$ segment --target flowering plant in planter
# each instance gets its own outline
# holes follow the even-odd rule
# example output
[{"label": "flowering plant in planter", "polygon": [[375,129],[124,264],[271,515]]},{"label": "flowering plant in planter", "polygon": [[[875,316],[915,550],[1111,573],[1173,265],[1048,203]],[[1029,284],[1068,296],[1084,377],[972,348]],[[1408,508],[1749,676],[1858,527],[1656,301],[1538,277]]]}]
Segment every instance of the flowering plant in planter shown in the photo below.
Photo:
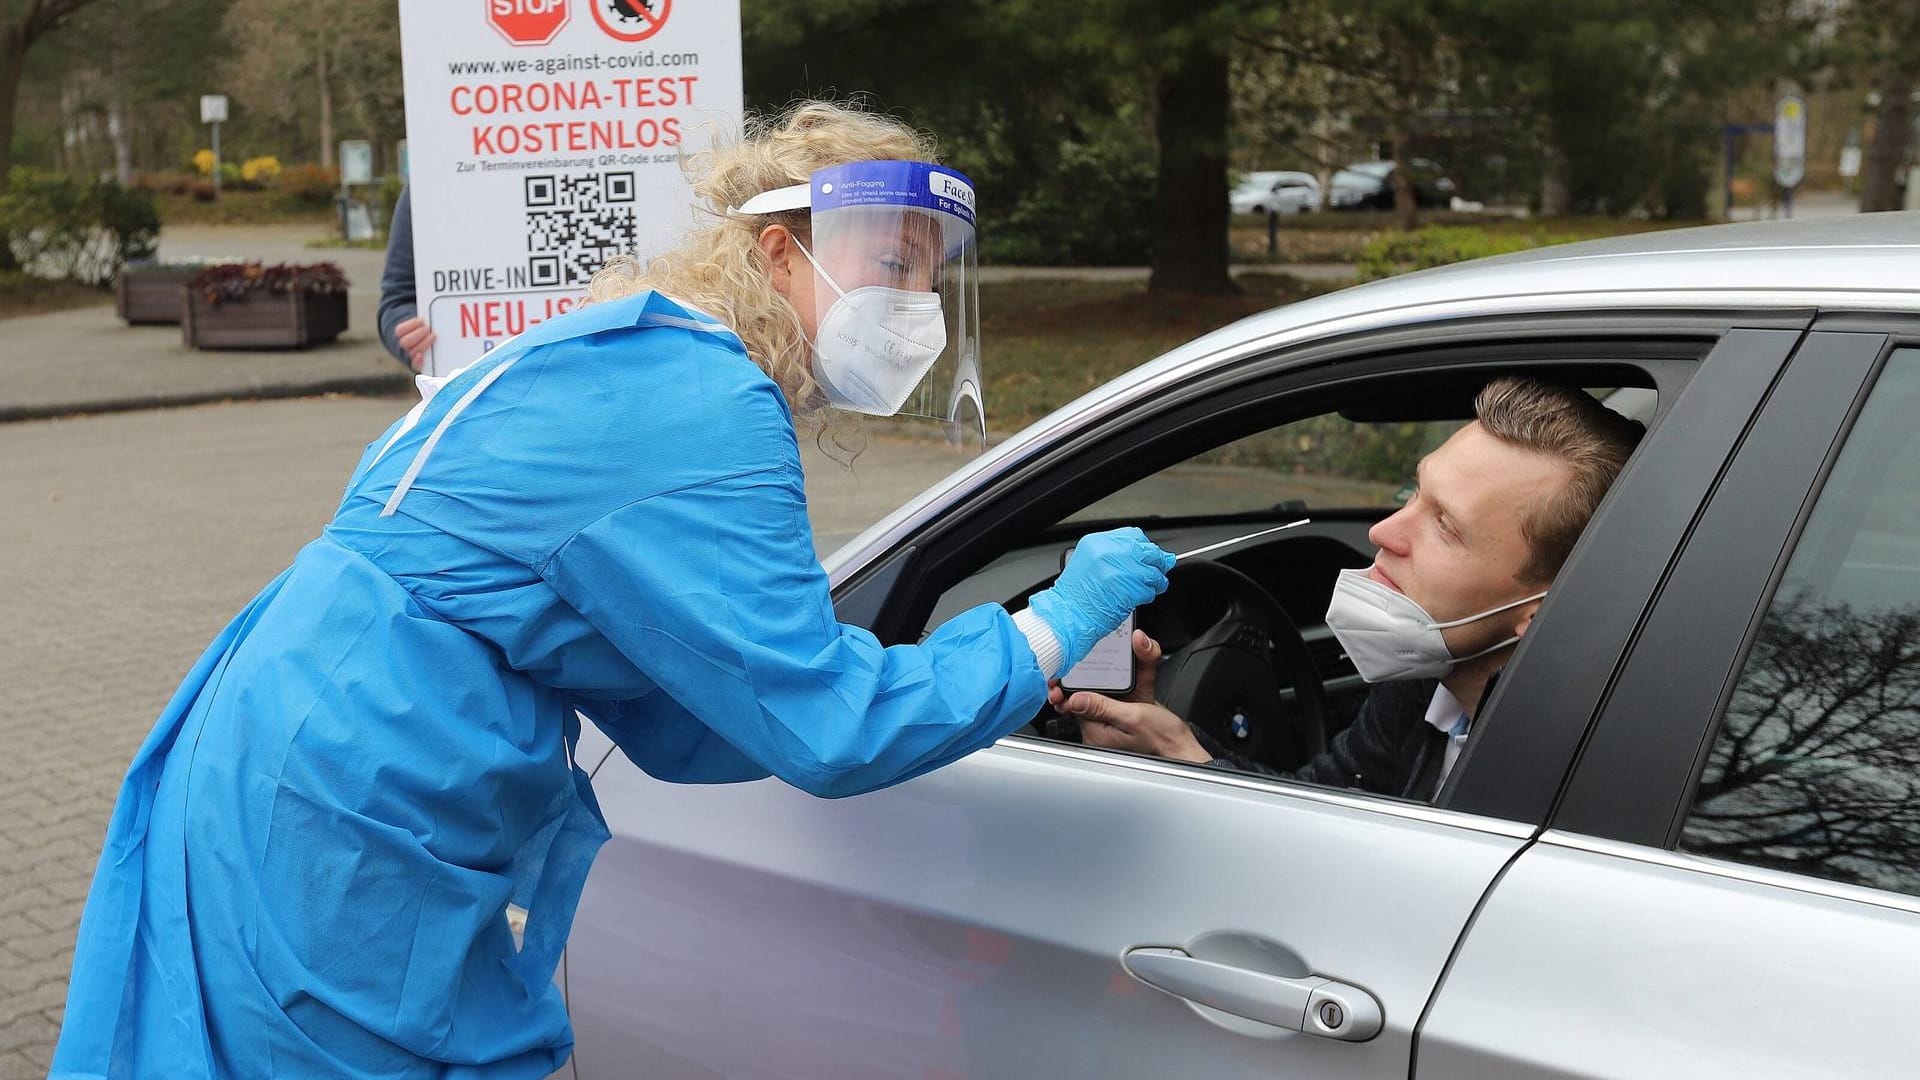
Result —
[{"label": "flowering plant in planter", "polygon": [[182,326],[185,343],[198,348],[300,348],[334,339],[347,327],[347,280],[336,264],[274,264],[247,263],[210,266],[194,276],[188,286]]},{"label": "flowering plant in planter", "polygon": [[177,324],[181,322],[186,288],[190,280],[210,266],[225,263],[240,264],[242,259],[230,257],[190,257],[166,261],[148,260],[129,262],[120,270],[116,280],[116,307],[118,316],[131,324]]},{"label": "flowering plant in planter", "polygon": [[338,266],[332,263],[263,265],[256,262],[239,264],[222,264],[208,267],[193,278],[189,286],[203,296],[208,304],[216,308],[225,302],[246,300],[250,293],[262,290],[278,295],[301,294],[311,295],[344,294],[348,288],[348,281]]}]

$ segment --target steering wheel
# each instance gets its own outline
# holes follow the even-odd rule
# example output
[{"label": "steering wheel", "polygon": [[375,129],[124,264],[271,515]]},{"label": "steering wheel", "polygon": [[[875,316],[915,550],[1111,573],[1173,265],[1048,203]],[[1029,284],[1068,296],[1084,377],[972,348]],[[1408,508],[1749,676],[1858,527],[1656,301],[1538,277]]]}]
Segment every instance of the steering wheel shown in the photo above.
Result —
[{"label": "steering wheel", "polygon": [[[1325,692],[1321,677],[1299,629],[1266,590],[1246,575],[1219,562],[1181,562],[1170,572],[1167,592],[1137,613],[1138,626],[1160,641],[1165,651],[1156,682],[1157,697],[1171,711],[1207,733],[1216,743],[1244,757],[1284,772],[1302,766],[1325,749]],[[1295,690],[1292,709],[1285,707],[1281,678]]]}]

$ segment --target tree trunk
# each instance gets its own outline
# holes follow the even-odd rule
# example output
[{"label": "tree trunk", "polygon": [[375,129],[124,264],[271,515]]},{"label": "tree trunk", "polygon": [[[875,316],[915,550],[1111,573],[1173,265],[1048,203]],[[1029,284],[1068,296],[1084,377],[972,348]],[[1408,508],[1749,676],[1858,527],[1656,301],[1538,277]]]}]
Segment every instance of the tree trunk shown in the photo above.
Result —
[{"label": "tree trunk", "polygon": [[1549,143],[1544,146],[1544,167],[1542,172],[1540,198],[1540,214],[1547,217],[1564,216],[1572,212],[1571,189],[1568,181],[1569,169],[1567,159],[1557,146]]},{"label": "tree trunk", "polygon": [[1399,124],[1388,133],[1393,146],[1393,159],[1394,167],[1389,177],[1394,197],[1394,221],[1397,229],[1408,232],[1414,231],[1418,226],[1418,199],[1416,186],[1411,171],[1411,165],[1406,153],[1407,141],[1405,132]]},{"label": "tree trunk", "polygon": [[1881,100],[1873,137],[1866,152],[1862,170],[1861,212],[1902,209],[1902,190],[1898,185],[1898,179],[1905,162],[1912,125],[1912,108],[1911,95],[1917,80],[1913,71],[1896,69],[1888,74],[1880,86]]},{"label": "tree trunk", "polygon": [[1223,42],[1203,40],[1187,49],[1161,76],[1156,87],[1156,131],[1158,139],[1158,171],[1149,290],[1220,294],[1238,291],[1229,274],[1229,212],[1227,182],[1228,117],[1230,108],[1229,63]]},{"label": "tree trunk", "polygon": [[[11,154],[15,123],[15,112],[22,75],[25,49],[24,27],[18,24],[0,24],[0,189],[5,186],[12,164]],[[10,247],[10,238],[4,230],[0,230],[0,271],[16,271],[19,267]]]},{"label": "tree trunk", "polygon": [[124,83],[125,32],[121,0],[114,0],[109,57],[109,92],[108,131],[114,153],[116,178],[123,187],[132,183],[132,158],[131,137],[127,117]]},{"label": "tree trunk", "polygon": [[323,48],[318,55],[317,72],[319,95],[319,117],[320,165],[331,168],[334,164],[333,127],[333,107],[330,82],[329,55]]},{"label": "tree trunk", "polygon": [[1337,157],[1333,150],[1332,126],[1327,109],[1314,109],[1309,134],[1312,145],[1311,162],[1322,200],[1321,209],[1330,209],[1331,177],[1339,168]]}]

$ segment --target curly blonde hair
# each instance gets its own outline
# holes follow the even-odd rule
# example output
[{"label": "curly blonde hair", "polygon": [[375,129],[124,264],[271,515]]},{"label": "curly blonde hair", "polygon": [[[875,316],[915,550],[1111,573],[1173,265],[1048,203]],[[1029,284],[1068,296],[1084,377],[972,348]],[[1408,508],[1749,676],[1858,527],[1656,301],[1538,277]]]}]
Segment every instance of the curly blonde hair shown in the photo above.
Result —
[{"label": "curly blonde hair", "polygon": [[751,118],[739,139],[715,142],[711,149],[688,156],[683,166],[692,181],[697,201],[695,226],[677,247],[642,264],[630,256],[615,257],[593,276],[587,302],[603,302],[650,288],[720,319],[742,339],[749,356],[780,386],[797,415],[810,411],[820,397],[811,373],[808,347],[796,311],[772,286],[768,262],[757,240],[767,225],[781,224],[810,242],[810,213],[805,209],[747,217],[727,213],[762,192],[806,182],[815,170],[849,162],[872,160],[936,160],[933,140],[895,119],[853,105],[806,100],[778,115]]}]

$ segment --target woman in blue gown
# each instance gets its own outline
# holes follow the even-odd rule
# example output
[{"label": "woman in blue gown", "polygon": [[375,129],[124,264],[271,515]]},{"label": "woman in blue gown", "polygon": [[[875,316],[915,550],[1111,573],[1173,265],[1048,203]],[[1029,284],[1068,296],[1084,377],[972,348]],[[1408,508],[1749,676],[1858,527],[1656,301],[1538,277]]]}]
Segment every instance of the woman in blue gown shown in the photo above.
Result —
[{"label": "woman in blue gown", "polygon": [[[624,261],[595,279],[592,304],[529,330],[444,381],[422,378],[423,401],[368,447],[329,526],[208,646],[137,753],[119,796],[81,924],[54,1077],[541,1077],[564,1063],[573,1039],[553,974],[593,853],[607,834],[586,778],[568,759],[584,713],[653,777],[693,784],[777,778],[823,797],[851,795],[901,781],[982,748],[1035,715],[1052,677],[1163,587],[1171,558],[1132,529],[1086,537],[1056,585],[1014,616],[994,604],[960,614],[915,646],[882,647],[869,632],[837,623],[810,535],[793,416],[830,403],[874,413],[898,408],[905,377],[887,358],[923,360],[946,344],[924,316],[932,278],[874,255],[883,244],[825,243],[804,184],[818,172],[875,162],[924,181],[928,150],[914,133],[885,118],[813,102],[704,157],[696,188],[712,220],[645,269]],[[965,210],[908,205],[893,221],[963,217],[971,241],[971,189]],[[530,912],[518,945],[503,914],[510,902]],[[895,278],[876,285],[862,259]]]}]

